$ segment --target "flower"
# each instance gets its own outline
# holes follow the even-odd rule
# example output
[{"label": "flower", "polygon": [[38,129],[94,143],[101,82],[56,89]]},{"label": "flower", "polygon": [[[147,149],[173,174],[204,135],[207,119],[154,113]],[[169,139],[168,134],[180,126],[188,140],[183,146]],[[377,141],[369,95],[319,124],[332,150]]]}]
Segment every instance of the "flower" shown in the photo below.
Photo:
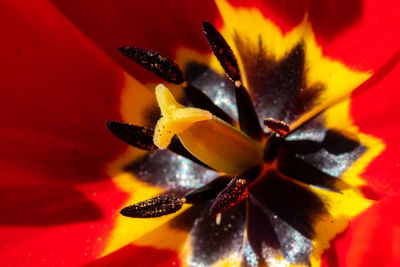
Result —
[{"label": "flower", "polygon": [[[124,150],[123,146],[108,135],[104,129],[104,121],[118,119],[120,108],[119,91],[126,100],[133,91],[116,89],[128,84],[135,86],[137,94],[151,95],[148,91],[140,91],[141,86],[112,61],[110,57],[125,66],[129,64],[117,56],[116,47],[128,43],[163,51],[172,57],[174,44],[178,43],[195,46],[200,37],[187,23],[175,23],[190,29],[187,35],[178,34],[172,38],[170,23],[158,23],[141,8],[136,9],[147,16],[147,26],[134,27],[126,21],[144,17],[132,16],[126,3],[100,4],[94,9],[92,3],[55,1],[51,3],[39,0],[40,9],[28,3],[2,3],[4,35],[9,37],[2,44],[3,67],[2,80],[5,91],[2,106],[7,113],[1,128],[4,134],[2,164],[3,202],[2,241],[2,261],[7,265],[82,264],[100,256],[110,238],[109,231],[114,225],[115,214],[126,202],[127,195],[115,182],[123,182],[123,178],[109,180],[103,166]],[[368,167],[362,175],[367,186],[364,193],[381,198],[379,202],[358,217],[343,235],[338,237],[324,258],[330,264],[336,257],[338,264],[353,263],[363,264],[385,259],[387,264],[396,263],[396,243],[398,224],[397,215],[389,212],[399,201],[394,196],[398,194],[397,157],[397,106],[395,101],[398,65],[382,81],[352,98],[351,116],[361,131],[384,141],[386,148]],[[352,8],[326,8],[325,4],[312,3],[307,7],[303,2],[278,5],[269,1],[259,8],[265,16],[271,18],[286,33],[301,21],[305,10],[310,10],[309,17],[324,55],[358,69],[375,71],[398,49],[396,21],[396,2],[384,6],[372,1],[351,1]],[[145,247],[127,251],[125,256],[139,256],[148,261],[146,253],[157,253],[153,260],[177,260],[170,250],[154,251]],[[123,102],[121,108],[124,117],[130,108],[136,111],[121,119],[139,124],[146,121],[138,115],[146,103],[136,102],[135,106],[128,106]],[[106,14],[116,20],[116,10],[121,11],[120,19],[127,18],[123,27],[110,27],[110,21],[99,14]],[[378,248],[372,242],[380,241],[376,235],[370,234],[371,229],[386,229],[380,237],[384,244]],[[216,21],[213,12],[211,17],[198,18],[197,23],[202,20]],[[340,17],[342,23],[320,23]],[[139,72],[130,65],[126,68],[131,74]],[[152,38],[141,39],[141,31]],[[166,20],[180,17],[176,16],[163,16]],[[128,34],[134,28],[136,35]],[[154,226],[161,225],[161,221],[156,221]],[[331,10],[335,16],[328,17]],[[193,21],[186,17],[184,22]],[[15,24],[15,28],[5,28]]]}]

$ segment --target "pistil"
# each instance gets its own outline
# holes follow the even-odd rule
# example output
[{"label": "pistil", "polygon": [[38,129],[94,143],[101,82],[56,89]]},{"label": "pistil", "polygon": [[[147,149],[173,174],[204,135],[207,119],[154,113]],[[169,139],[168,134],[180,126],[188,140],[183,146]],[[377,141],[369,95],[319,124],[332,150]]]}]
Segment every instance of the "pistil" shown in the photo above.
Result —
[{"label": "pistil", "polygon": [[165,149],[168,145],[172,137],[176,134],[186,149],[201,161],[218,171],[230,174],[239,174],[254,166],[262,164],[263,160],[263,155],[261,146],[245,134],[207,111],[201,109],[185,107],[178,103],[168,89],[164,85],[159,85],[156,89],[157,100],[160,107],[162,116],[156,125],[153,143],[161,149]]}]

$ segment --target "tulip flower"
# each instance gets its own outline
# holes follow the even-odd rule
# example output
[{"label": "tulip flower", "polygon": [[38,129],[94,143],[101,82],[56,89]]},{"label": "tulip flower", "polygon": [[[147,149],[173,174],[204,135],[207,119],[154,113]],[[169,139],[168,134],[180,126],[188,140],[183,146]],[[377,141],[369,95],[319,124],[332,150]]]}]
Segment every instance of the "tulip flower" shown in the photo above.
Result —
[{"label": "tulip flower", "polygon": [[129,265],[134,266],[263,266],[267,265],[324,266],[397,266],[400,262],[400,217],[396,212],[399,200],[398,119],[399,49],[398,4],[394,1],[385,4],[374,1],[239,1],[148,3],[122,0],[109,2],[41,0],[34,3],[10,2],[1,4],[4,40],[1,45],[3,98],[1,180],[0,262],[2,266],[75,266],[85,264],[91,266]]}]

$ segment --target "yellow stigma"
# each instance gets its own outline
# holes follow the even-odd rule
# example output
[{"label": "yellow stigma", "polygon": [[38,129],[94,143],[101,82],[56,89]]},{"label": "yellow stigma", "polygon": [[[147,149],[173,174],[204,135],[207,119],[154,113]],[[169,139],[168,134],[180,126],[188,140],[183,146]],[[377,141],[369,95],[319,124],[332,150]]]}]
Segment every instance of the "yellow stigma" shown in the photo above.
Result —
[{"label": "yellow stigma", "polygon": [[225,122],[214,116],[208,111],[196,108],[185,107],[177,102],[171,93],[164,85],[161,84],[156,87],[156,95],[158,103],[160,107],[162,116],[157,123],[153,139],[154,144],[161,149],[166,149],[175,133],[188,151],[200,160],[209,166],[219,171],[231,174],[238,174],[250,168],[263,162],[261,147],[246,135]]},{"label": "yellow stigma", "polygon": [[201,109],[184,107],[177,102],[171,92],[163,85],[159,84],[156,88],[156,95],[157,101],[161,110],[161,114],[162,116],[157,123],[153,139],[154,144],[161,149],[167,148],[173,136],[184,131],[196,122],[212,119],[212,114],[209,112]]}]

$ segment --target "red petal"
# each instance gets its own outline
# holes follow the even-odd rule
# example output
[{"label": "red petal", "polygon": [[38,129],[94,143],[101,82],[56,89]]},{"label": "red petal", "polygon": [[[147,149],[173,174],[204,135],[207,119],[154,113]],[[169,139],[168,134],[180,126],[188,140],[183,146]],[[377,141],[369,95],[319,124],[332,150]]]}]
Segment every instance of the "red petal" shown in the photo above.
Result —
[{"label": "red petal", "polygon": [[124,0],[114,1],[84,1],[74,0],[70,1],[54,0],[56,6],[83,32],[125,69],[134,76],[143,81],[155,80],[155,76],[128,60],[119,53],[117,48],[125,45],[136,46],[158,51],[170,58],[175,58],[175,51],[178,46],[184,46],[208,52],[208,46],[202,34],[201,22],[205,20],[214,21],[218,14],[213,0],[201,1],[155,1],[157,2]]},{"label": "red petal", "polygon": [[[103,163],[114,158],[115,154],[121,151],[124,145],[111,137],[105,125],[107,120],[120,118],[119,109],[119,97],[124,80],[123,72],[74,27],[50,4],[44,2],[38,5],[2,3],[1,26],[2,35],[7,37],[2,43],[1,55],[2,61],[0,68],[2,94],[0,106],[2,115],[1,128],[2,166],[1,170],[9,175],[15,171],[27,170],[31,173],[40,174],[41,178],[60,176],[76,181],[104,179]],[[21,183],[21,179],[30,179],[21,177],[14,183]]]},{"label": "red petal", "polygon": [[180,265],[178,256],[176,252],[164,249],[157,249],[150,247],[143,247],[132,245],[127,245],[119,250],[104,257],[98,259],[84,266],[87,267],[95,267],[122,266],[174,266],[179,267]]},{"label": "red petal", "polygon": [[61,265],[80,265],[101,252],[108,232],[113,226],[113,218],[125,199],[125,194],[117,190],[105,172],[105,165],[126,147],[107,132],[105,121],[119,118],[119,96],[124,80],[122,70],[69,22],[56,8],[46,1],[24,2],[7,1],[0,4],[0,26],[3,38],[0,51],[0,80],[2,91],[0,102],[1,111],[0,146],[0,184],[2,189],[0,207],[1,216],[0,225],[0,265],[26,266]]},{"label": "red petal", "polygon": [[399,160],[400,136],[400,122],[399,118],[400,110],[399,102],[400,64],[397,64],[392,71],[387,74],[380,82],[371,88],[357,94],[352,99],[352,114],[355,124],[359,127],[361,132],[372,135],[381,139],[387,145],[382,154],[369,165],[362,175],[363,179],[366,180],[368,187],[364,190],[379,196],[388,196],[400,194],[400,164]]},{"label": "red petal", "polygon": [[400,215],[396,211],[400,204],[400,198],[396,198],[388,199],[384,200],[373,206],[354,221],[346,232],[346,235],[338,237],[333,248],[329,249],[325,254],[326,258],[325,266],[335,266],[331,264],[337,263],[336,266],[369,267],[378,266],[400,266]]},{"label": "red petal", "polygon": [[[317,37],[323,48],[323,52],[328,56],[342,61],[352,66],[366,70],[370,69],[374,70],[380,66],[399,49],[400,37],[400,28],[398,23],[398,19],[400,15],[400,2],[394,0],[388,1],[383,4],[379,1],[371,0],[354,0],[350,1],[340,1],[340,8],[353,10],[355,19],[350,20],[348,25],[333,35],[326,35],[321,28],[321,26],[330,24],[335,25],[343,19],[337,15],[336,9],[328,6],[327,9],[330,15],[322,13],[321,20],[325,14],[325,23],[321,23],[317,22],[313,23],[313,27],[316,27]],[[351,9],[353,5],[359,6],[361,10]],[[315,1],[315,3],[320,3],[320,1]]]}]

